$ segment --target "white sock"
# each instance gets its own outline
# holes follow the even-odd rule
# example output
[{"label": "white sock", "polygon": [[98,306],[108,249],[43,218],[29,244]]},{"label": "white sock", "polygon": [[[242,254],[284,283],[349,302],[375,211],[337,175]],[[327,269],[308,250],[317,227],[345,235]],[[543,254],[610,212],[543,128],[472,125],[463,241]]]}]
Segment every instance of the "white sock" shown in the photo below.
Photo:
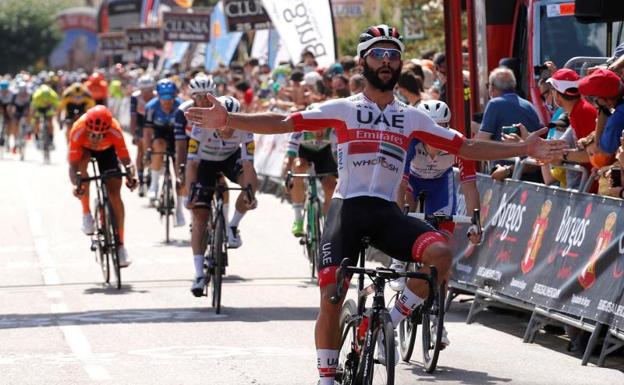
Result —
[{"label": "white sock", "polygon": [[334,385],[334,381],[336,373],[336,369],[338,365],[338,361],[339,351],[332,349],[317,349],[317,366],[319,373],[320,380],[319,385]]},{"label": "white sock", "polygon": [[424,302],[424,300],[411,291],[409,288],[405,287],[402,293],[401,292],[395,302],[394,306],[390,312],[391,319],[395,328],[399,323],[411,313],[416,307]]},{"label": "white sock", "polygon": [[243,213],[241,213],[237,210],[235,210],[234,214],[231,221],[229,222],[229,226],[232,227],[238,227],[241,220],[245,214]]},{"label": "white sock", "polygon": [[229,223],[229,203],[224,203],[222,207],[223,209],[223,213],[225,222],[225,226],[227,227]]},{"label": "white sock", "polygon": [[185,196],[181,195],[177,195],[176,206],[176,211],[179,213],[183,213],[184,203]]},{"label": "white sock", "polygon": [[303,204],[294,204],[292,205],[295,215],[295,221],[302,221],[303,219]]},{"label": "white sock", "polygon": [[195,277],[200,277],[204,276],[204,256],[200,254],[201,255],[194,255]]},{"label": "white sock", "polygon": [[160,176],[164,174],[164,169],[159,170],[155,170],[151,169],[151,184],[150,188],[157,189],[159,185],[160,180]]}]

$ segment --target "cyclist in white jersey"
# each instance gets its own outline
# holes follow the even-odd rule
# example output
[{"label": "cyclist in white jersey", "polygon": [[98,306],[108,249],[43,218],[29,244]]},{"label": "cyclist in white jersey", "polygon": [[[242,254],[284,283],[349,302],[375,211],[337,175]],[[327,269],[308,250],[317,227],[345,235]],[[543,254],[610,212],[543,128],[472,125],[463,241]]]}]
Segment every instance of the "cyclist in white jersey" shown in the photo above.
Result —
[{"label": "cyclist in white jersey", "polygon": [[[457,211],[457,191],[453,169],[456,164],[460,170],[460,181],[466,200],[467,211],[471,213],[475,209],[480,208],[480,200],[476,182],[476,171],[475,162],[471,160],[466,160],[444,151],[436,149],[419,140],[413,139],[408,148],[403,178],[399,188],[398,203],[399,207],[403,207],[403,203],[407,200],[411,209],[415,209],[415,203],[420,193],[425,193],[424,214],[440,213],[446,215],[455,215]],[[450,120],[451,113],[446,103],[436,100],[429,100],[419,104],[417,108],[425,113],[440,126],[447,127]],[[405,287],[405,278],[400,278],[389,283],[390,288],[405,295],[410,289]],[[454,221],[440,223],[439,230],[449,238],[453,235],[454,227]],[[390,268],[399,271],[405,271],[405,262],[393,258]],[[469,233],[472,242],[479,243],[480,239],[476,226],[471,226]],[[443,329],[442,344],[447,347],[450,343],[446,328]],[[390,313],[399,312],[404,309],[394,307]]]},{"label": "cyclist in white jersey", "polygon": [[[230,114],[209,95],[213,108],[192,108],[187,111],[187,118],[203,128],[214,127],[225,130],[231,127],[262,134],[323,129],[331,125],[336,131],[338,143],[337,154],[339,179],[327,216],[318,273],[321,296],[320,309],[315,328],[315,337],[318,357],[319,385],[333,384],[341,336],[339,322],[341,303],[334,304],[329,300],[336,292],[336,271],[344,257],[356,262],[362,236],[369,236],[372,246],[406,261],[422,261],[426,266],[436,265],[442,279],[446,277],[452,261],[452,254],[444,236],[422,221],[404,215],[395,202],[398,188],[401,181],[407,146],[413,137],[438,148],[471,159],[496,159],[527,155],[540,159],[548,159],[561,154],[566,146],[562,141],[544,141],[538,136],[546,133],[546,129],[536,131],[523,143],[487,142],[464,138],[461,134],[436,125],[428,116],[415,108],[395,100],[393,90],[401,70],[404,46],[396,28],[380,25],[368,28],[360,37],[358,48],[359,64],[363,66],[367,83],[363,92],[348,98],[333,100],[320,104],[317,109],[295,113],[287,117],[272,113],[248,114]],[[401,304],[408,308],[415,308],[427,295],[426,283],[416,282],[409,288],[416,295]],[[402,319],[392,319],[396,326]]]},{"label": "cyclist in white jersey", "polygon": [[[243,186],[251,185],[252,189],[255,193],[257,178],[253,165],[254,145],[253,133],[233,129],[228,132],[219,132],[213,129],[202,129],[198,127],[192,127],[189,134],[186,176],[187,191],[192,194],[186,206],[192,211],[192,225],[191,242],[194,259],[195,277],[191,289],[192,294],[200,298],[209,277],[205,276],[203,266],[206,245],[202,243],[209,216],[209,210],[213,192],[202,194],[194,193],[194,185],[206,187],[214,187],[218,177],[218,173],[222,173],[233,182]],[[241,193],[237,199],[234,217],[226,225],[228,232],[228,246],[233,247],[239,247],[242,243],[238,229],[239,224],[242,218],[249,209],[255,208],[255,202],[247,202],[245,194]],[[204,75],[196,77],[190,82],[189,87],[193,103],[201,106],[208,105],[204,96],[209,90],[214,90],[213,80]],[[236,99],[230,96],[224,96],[215,101],[231,112],[240,111],[240,104]],[[181,109],[190,107],[189,103],[184,103]],[[176,136],[181,134],[177,129]]]}]

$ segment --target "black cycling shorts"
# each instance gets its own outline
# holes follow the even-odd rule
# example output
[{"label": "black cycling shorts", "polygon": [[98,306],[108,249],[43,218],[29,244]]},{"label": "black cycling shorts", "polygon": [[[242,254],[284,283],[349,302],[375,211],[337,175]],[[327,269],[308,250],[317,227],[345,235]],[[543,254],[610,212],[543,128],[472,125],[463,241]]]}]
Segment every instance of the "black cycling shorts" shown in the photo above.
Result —
[{"label": "black cycling shorts", "polygon": [[425,248],[431,244],[437,242],[445,242],[444,236],[438,232],[428,223],[406,215],[400,210],[396,203],[374,197],[357,197],[346,199],[333,198],[331,201],[322,237],[320,254],[318,263],[319,269],[319,285],[323,286],[330,283],[335,283],[335,268],[341,264],[342,259],[347,258],[351,260],[350,265],[357,265],[362,238],[367,235],[370,239],[370,245],[393,257],[408,262],[419,261]]},{"label": "black cycling shorts", "polygon": [[[234,183],[238,184],[239,178],[243,171],[240,159],[241,157],[241,150],[239,149],[223,161],[213,161],[201,160],[198,167],[196,182],[204,187],[214,187],[219,177],[219,173],[221,173]],[[214,192],[211,191],[207,194],[202,194],[202,196],[198,197],[198,202],[204,203],[210,205]]]},{"label": "black cycling shorts", "polygon": [[116,152],[113,146],[112,146],[107,149],[101,151],[97,151],[85,149],[91,157],[95,158],[97,162],[100,174],[110,171],[120,172],[121,170]]},{"label": "black cycling shorts", "polygon": [[167,145],[167,151],[171,153],[175,153],[175,139],[173,130],[168,128],[160,127],[153,127],[153,133],[154,131],[153,140],[162,139],[166,141]]},{"label": "black cycling shorts", "polygon": [[318,174],[332,173],[337,175],[337,164],[334,158],[332,150],[331,145],[328,145],[318,151],[311,150],[303,146],[299,146],[298,157],[306,160],[313,163],[315,171]]}]

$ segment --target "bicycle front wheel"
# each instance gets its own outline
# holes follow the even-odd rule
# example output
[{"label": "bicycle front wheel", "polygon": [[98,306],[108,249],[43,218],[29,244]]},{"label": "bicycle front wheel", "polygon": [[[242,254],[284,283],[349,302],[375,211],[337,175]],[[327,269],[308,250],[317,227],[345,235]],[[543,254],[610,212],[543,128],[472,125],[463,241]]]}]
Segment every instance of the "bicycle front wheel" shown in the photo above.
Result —
[{"label": "bicycle front wheel", "polygon": [[423,308],[422,317],[422,336],[423,358],[424,369],[427,373],[431,373],[435,371],[440,351],[442,348],[442,339],[444,328],[444,313],[445,291],[445,285],[443,282],[435,291],[433,303],[430,309]]},{"label": "bicycle front wheel", "polygon": [[316,265],[320,250],[320,234],[318,205],[312,202],[308,203],[306,217],[306,252],[309,262],[311,278],[313,281],[316,277]]},{"label": "bicycle front wheel", "polygon": [[119,245],[119,235],[115,218],[114,213],[108,201],[105,205],[106,220],[108,228],[106,232],[109,234],[109,241],[108,248],[113,265],[116,278],[116,286],[118,290],[121,289],[122,284],[121,275],[121,269],[119,261],[119,255],[118,251]]},{"label": "bicycle front wheel", "polygon": [[418,311],[413,311],[409,316],[405,318],[400,322],[398,326],[398,330],[399,348],[402,360],[405,362],[409,362],[414,349],[417,329],[418,321],[417,316],[419,315]]},{"label": "bicycle front wheel", "polygon": [[339,359],[335,379],[339,384],[348,385],[356,385],[356,374],[360,359],[361,347],[358,341],[358,327],[359,323],[356,317],[357,311],[357,307],[353,299],[348,299],[343,305],[340,316],[341,343],[339,353]]},{"label": "bicycle front wheel", "polygon": [[166,239],[166,243],[170,243],[170,236],[171,220],[173,213],[173,204],[174,206],[173,198],[171,177],[168,171],[167,173],[166,171],[165,176],[163,183],[163,204],[161,208],[163,215],[165,215],[165,225]]},{"label": "bicycle front wheel", "polygon": [[218,217],[215,224],[213,236],[212,249],[211,248],[213,265],[212,268],[212,305],[215,309],[215,313],[219,314],[221,310],[222,279],[225,268],[225,230],[224,219],[222,215],[218,214]]},{"label": "bicycle front wheel", "polygon": [[103,276],[104,281],[107,285],[110,281],[110,260],[107,245],[108,243],[106,229],[106,221],[104,211],[104,206],[96,200],[95,211],[95,222],[97,227],[95,236],[96,238],[95,251],[96,255],[96,259],[100,266]]},{"label": "bicycle front wheel", "polygon": [[[372,349],[366,349],[364,354],[370,354],[379,358],[375,359],[368,359],[364,358],[364,362],[369,362],[369,369],[365,373],[362,383],[369,385],[394,385],[396,359],[395,358],[395,347],[394,328],[390,316],[388,312],[383,312],[379,314],[378,324],[373,334],[373,338]],[[379,350],[382,343],[385,351],[385,356],[383,362],[380,358]]]}]

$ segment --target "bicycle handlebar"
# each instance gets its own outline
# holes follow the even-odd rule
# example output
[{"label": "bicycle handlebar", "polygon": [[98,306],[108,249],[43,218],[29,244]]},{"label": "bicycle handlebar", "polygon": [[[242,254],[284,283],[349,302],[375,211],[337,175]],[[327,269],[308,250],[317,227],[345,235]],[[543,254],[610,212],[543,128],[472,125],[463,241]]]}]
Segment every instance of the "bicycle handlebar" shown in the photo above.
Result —
[{"label": "bicycle handlebar", "polygon": [[285,186],[290,189],[292,187],[291,182],[292,179],[295,178],[318,179],[321,179],[327,176],[335,176],[335,173],[322,173],[318,174],[300,173],[293,173],[289,170],[286,175],[284,179]]},{"label": "bicycle handlebar", "polygon": [[474,209],[472,216],[456,215],[448,215],[440,213],[429,214],[419,213],[409,213],[408,215],[415,218],[422,220],[428,221],[432,221],[436,223],[445,222],[463,223],[475,225],[477,228],[477,233],[482,235],[482,230],[480,216],[480,209]]}]

